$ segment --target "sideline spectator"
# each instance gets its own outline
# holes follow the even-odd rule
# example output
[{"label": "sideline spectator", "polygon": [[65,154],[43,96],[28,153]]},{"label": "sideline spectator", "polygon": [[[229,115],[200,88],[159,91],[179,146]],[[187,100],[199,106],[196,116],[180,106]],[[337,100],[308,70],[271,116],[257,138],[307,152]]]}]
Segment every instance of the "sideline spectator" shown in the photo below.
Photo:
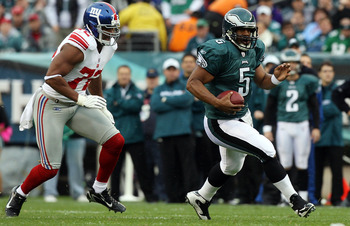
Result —
[{"label": "sideline spectator", "polygon": [[26,19],[24,15],[24,8],[18,5],[15,5],[11,10],[12,19],[12,23],[13,27],[17,29],[19,32],[23,32],[24,29],[26,25]]},{"label": "sideline spectator", "polygon": [[[137,0],[136,3],[131,4],[120,12],[120,19],[121,27],[127,26],[129,31],[154,31],[156,32],[161,44],[161,49],[166,52],[167,46],[167,33],[163,17],[161,13],[153,6],[150,3],[151,0]],[[141,35],[143,34],[138,34]]]},{"label": "sideline spectator", "polygon": [[271,11],[272,19],[273,20],[277,22],[281,25],[283,23],[283,19],[282,14],[279,8],[276,7],[273,0],[259,0],[258,2],[258,6],[256,10],[255,10],[252,12],[256,19],[258,14],[257,11],[257,10],[260,6],[265,6],[269,7]]},{"label": "sideline spectator", "polygon": [[175,25],[172,30],[171,34],[169,38],[168,49],[170,51],[177,52],[181,52],[185,50],[187,46],[189,41],[194,37],[196,36],[197,32],[197,23],[199,14],[195,13],[188,19],[180,22]]},{"label": "sideline spectator", "polygon": [[[350,80],[346,80],[343,84],[339,86],[334,90],[333,89],[332,98],[333,103],[337,106],[340,111],[345,112],[348,117],[350,116],[350,108],[349,104],[345,101],[346,98],[350,98]],[[350,207],[350,191],[347,196],[343,201],[341,204],[341,206],[348,207]]]},{"label": "sideline spectator", "polygon": [[51,40],[54,40],[54,35],[51,29],[47,26],[43,24],[42,23],[41,19],[38,14],[31,14],[28,19],[28,28],[24,30],[23,34],[26,41],[24,45],[23,50],[25,52],[45,52],[54,51],[55,47],[55,43]]},{"label": "sideline spectator", "polygon": [[166,201],[168,200],[165,189],[164,178],[164,171],[161,159],[159,146],[156,140],[153,139],[156,123],[156,114],[150,106],[150,101],[154,90],[159,84],[159,74],[155,68],[149,68],[146,75],[146,88],[144,92],[144,100],[141,113],[141,119],[143,127],[144,139],[145,148],[147,163],[149,168],[153,169],[154,175],[154,192],[156,200]]},{"label": "sideline spectator", "polygon": [[82,0],[47,0],[47,4],[45,8],[45,14],[49,24],[56,35],[56,44],[59,45],[64,38],[69,34],[70,34],[73,29],[78,28],[83,28],[83,20],[79,18],[83,18],[85,8],[88,1]]},{"label": "sideline spectator", "polygon": [[0,52],[19,52],[22,50],[23,38],[21,34],[17,29],[13,27],[11,20],[5,17],[0,21]]},{"label": "sideline spectator", "polygon": [[325,9],[317,8],[313,13],[313,21],[307,25],[302,33],[302,34],[307,45],[310,43],[321,34],[320,24],[322,20],[328,17],[327,11],[323,10]]},{"label": "sideline spectator", "polygon": [[204,3],[203,0],[187,0],[177,1],[167,0],[163,0],[161,4],[161,10],[164,20],[165,18],[165,23],[169,34],[174,26],[182,21],[187,20],[191,17],[194,12],[200,11],[200,10]]},{"label": "sideline spectator", "polygon": [[325,41],[324,50],[324,52],[329,52],[333,55],[341,55],[346,53],[350,53],[350,15],[347,15],[347,16],[341,19],[340,22],[340,27],[339,29],[332,32]]},{"label": "sideline spectator", "polygon": [[307,52],[322,52],[323,49],[326,43],[326,41],[330,36],[333,29],[332,27],[332,23],[330,18],[326,17],[320,21],[319,26],[321,33],[310,42],[307,46]]},{"label": "sideline spectator", "polygon": [[113,115],[115,122],[115,126],[119,129],[125,140],[125,142],[122,153],[120,155],[118,163],[111,176],[111,188],[112,186],[111,194],[118,200],[120,195],[120,176],[125,156],[127,150],[130,154],[138,180],[147,202],[154,202],[153,191],[154,178],[150,168],[147,167],[146,160],[146,156],[143,143],[144,139],[140,117],[141,108],[143,104],[143,93],[131,80],[132,75],[131,68],[127,65],[118,66],[117,73],[117,82],[109,89],[105,90],[104,94],[107,102],[107,107]]},{"label": "sideline spectator", "polygon": [[323,62],[319,68],[318,75],[321,81],[322,95],[323,119],[321,126],[321,138],[316,144],[315,153],[315,168],[316,173],[315,182],[316,186],[315,193],[315,198],[318,200],[322,200],[321,193],[323,185],[323,174],[326,163],[328,162],[332,173],[332,178],[331,182],[332,186],[331,199],[332,206],[339,206],[341,203],[341,197],[343,193],[343,187],[342,183],[343,177],[342,166],[343,146],[344,146],[342,134],[342,116],[341,112],[333,102],[332,99],[332,92],[337,86],[334,81],[335,74],[333,65],[329,62]]},{"label": "sideline spectator", "polygon": [[180,71],[180,64],[175,58],[169,58],[163,62],[163,72],[165,76],[165,82],[161,85],[156,87],[151,98],[151,107],[157,114],[154,137],[160,145],[161,155],[164,171],[164,180],[169,203],[179,203],[184,202],[186,193],[192,189],[196,189],[198,185],[197,176],[197,171],[195,162],[195,150],[194,141],[191,132],[191,108],[193,101],[193,97],[186,89],[186,84],[179,79]]},{"label": "sideline spectator", "polygon": [[209,40],[214,38],[213,34],[209,33],[209,26],[208,22],[204,19],[199,19],[197,22],[197,32],[196,36],[189,40],[189,41],[185,50],[186,53],[190,53],[196,56],[197,54],[197,49],[198,45],[203,43]]}]

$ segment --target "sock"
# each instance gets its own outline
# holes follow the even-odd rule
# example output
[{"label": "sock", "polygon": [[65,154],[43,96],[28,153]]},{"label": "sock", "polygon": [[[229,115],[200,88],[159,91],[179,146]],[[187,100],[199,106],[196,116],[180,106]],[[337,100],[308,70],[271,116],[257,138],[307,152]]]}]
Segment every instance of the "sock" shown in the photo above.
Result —
[{"label": "sock", "polygon": [[301,189],[298,193],[302,199],[303,198],[304,200],[308,200],[308,191],[301,191]]},{"label": "sock", "polygon": [[220,187],[215,187],[210,184],[208,180],[209,179],[207,179],[200,190],[198,190],[198,192],[202,197],[208,201],[210,201],[216,193],[217,191]]},{"label": "sock", "polygon": [[20,185],[16,190],[17,193],[24,197],[27,197],[28,195],[29,194],[25,194],[22,190]]},{"label": "sock", "polygon": [[99,158],[99,168],[96,180],[103,183],[107,183],[108,180],[114,169],[125,142],[123,136],[119,133],[118,133],[111,138],[102,145],[102,149]]},{"label": "sock", "polygon": [[275,183],[273,183],[287,199],[288,201],[289,202],[290,202],[290,198],[292,195],[297,193],[294,189],[288,176],[287,174],[282,180]]},{"label": "sock", "polygon": [[94,189],[95,193],[102,193],[107,187],[107,183],[100,182],[95,179],[94,183],[92,187]]},{"label": "sock", "polygon": [[22,189],[19,191],[23,192],[24,195],[28,195],[31,190],[32,190],[43,183],[44,182],[52,178],[57,174],[58,170],[59,169],[54,169],[50,170],[46,169],[41,165],[37,165],[32,169],[27,177],[20,187]]}]

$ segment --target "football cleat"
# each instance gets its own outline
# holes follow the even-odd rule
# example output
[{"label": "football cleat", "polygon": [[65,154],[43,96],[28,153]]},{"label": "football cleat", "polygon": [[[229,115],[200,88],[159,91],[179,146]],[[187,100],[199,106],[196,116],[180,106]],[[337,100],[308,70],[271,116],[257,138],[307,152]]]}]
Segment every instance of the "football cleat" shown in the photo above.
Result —
[{"label": "football cleat", "polygon": [[101,193],[94,193],[96,192],[92,189],[90,189],[87,193],[87,195],[86,196],[90,203],[91,202],[96,202],[101,204],[105,206],[110,210],[114,211],[115,212],[125,212],[126,208],[125,206],[117,201],[111,196],[109,194],[107,189],[106,189]]},{"label": "football cleat", "polygon": [[19,186],[19,185],[13,188],[10,195],[5,209],[6,215],[6,216],[11,217],[15,217],[19,215],[23,204],[26,200],[26,197],[24,197],[17,193],[16,190]]},{"label": "football cleat", "polygon": [[211,219],[209,215],[208,209],[210,205],[210,202],[204,199],[198,192],[199,191],[193,191],[186,194],[186,202],[188,203],[193,207],[200,219],[205,220],[209,220]]},{"label": "football cleat", "polygon": [[290,205],[295,212],[298,216],[307,218],[311,212],[315,211],[316,208],[315,207],[312,203],[308,203],[297,194],[293,194],[290,199]]}]

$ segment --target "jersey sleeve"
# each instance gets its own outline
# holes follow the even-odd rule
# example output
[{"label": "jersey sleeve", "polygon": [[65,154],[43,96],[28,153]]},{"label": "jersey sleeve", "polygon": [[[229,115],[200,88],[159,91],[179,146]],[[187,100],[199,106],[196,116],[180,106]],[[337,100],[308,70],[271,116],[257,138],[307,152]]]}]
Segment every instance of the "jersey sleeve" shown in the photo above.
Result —
[{"label": "jersey sleeve", "polygon": [[69,36],[67,42],[68,43],[77,48],[81,50],[84,54],[85,56],[85,52],[89,49],[93,50],[94,49],[97,47],[96,41],[94,39],[88,32],[82,29],[75,29]]},{"label": "jersey sleeve", "polygon": [[224,44],[226,41],[222,39],[216,39],[214,40],[210,40],[198,46],[197,51],[197,62],[196,60],[197,65],[203,68],[207,71],[212,75],[214,76],[220,73],[222,69],[221,68],[225,61],[223,58],[227,55],[227,51]]},{"label": "jersey sleeve", "polygon": [[261,65],[264,60],[265,56],[265,45],[259,38],[257,41],[257,44],[255,48],[256,54],[256,60],[257,64],[256,67],[259,67],[260,63]]}]

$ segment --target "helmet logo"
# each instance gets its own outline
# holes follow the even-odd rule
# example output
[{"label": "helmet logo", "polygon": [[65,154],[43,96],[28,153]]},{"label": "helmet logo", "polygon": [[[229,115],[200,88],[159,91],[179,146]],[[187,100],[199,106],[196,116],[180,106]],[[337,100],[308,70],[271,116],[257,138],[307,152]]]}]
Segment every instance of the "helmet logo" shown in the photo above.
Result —
[{"label": "helmet logo", "polygon": [[95,17],[98,18],[101,13],[102,10],[97,8],[92,7],[91,10],[90,15],[91,17]]}]

